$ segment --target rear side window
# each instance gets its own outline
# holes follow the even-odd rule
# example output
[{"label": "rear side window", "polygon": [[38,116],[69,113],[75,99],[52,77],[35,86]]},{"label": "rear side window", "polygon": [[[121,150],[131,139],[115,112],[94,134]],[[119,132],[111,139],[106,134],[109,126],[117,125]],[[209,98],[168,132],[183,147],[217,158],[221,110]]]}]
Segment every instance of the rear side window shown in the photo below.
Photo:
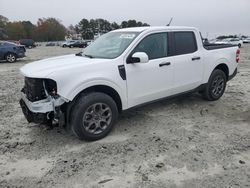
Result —
[{"label": "rear side window", "polygon": [[195,36],[193,32],[175,32],[173,33],[174,39],[175,52],[174,55],[179,55],[192,53],[196,51],[197,51],[197,45]]}]

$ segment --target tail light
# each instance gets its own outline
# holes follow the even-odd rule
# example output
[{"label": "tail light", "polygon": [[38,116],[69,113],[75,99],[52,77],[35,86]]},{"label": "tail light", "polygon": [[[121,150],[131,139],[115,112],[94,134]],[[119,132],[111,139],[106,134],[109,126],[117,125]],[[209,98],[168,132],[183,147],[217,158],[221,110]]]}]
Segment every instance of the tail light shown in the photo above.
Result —
[{"label": "tail light", "polygon": [[240,49],[237,49],[236,54],[236,62],[239,63],[240,59]]}]

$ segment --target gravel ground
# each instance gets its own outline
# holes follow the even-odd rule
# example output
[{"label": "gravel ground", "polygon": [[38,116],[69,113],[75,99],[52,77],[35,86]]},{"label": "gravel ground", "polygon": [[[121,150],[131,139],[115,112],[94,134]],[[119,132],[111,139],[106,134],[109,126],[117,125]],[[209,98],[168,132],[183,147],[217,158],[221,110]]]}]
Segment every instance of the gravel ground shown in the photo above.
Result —
[{"label": "gravel ground", "polygon": [[45,126],[27,123],[18,104],[20,90],[23,84],[23,79],[19,72],[20,67],[31,61],[53,56],[78,52],[80,49],[65,49],[58,47],[39,47],[35,49],[27,50],[27,57],[12,64],[0,63],[0,151],[0,187],[76,187],[95,187],[131,188],[146,187],[158,188],[165,187],[228,187],[250,187],[250,49],[250,45],[242,47],[241,60],[238,75],[228,83],[226,93],[219,101],[213,102],[204,101],[197,93],[187,96],[159,102],[126,112],[121,115],[118,123],[108,137],[96,142],[83,142],[68,133],[61,127],[50,129]]}]

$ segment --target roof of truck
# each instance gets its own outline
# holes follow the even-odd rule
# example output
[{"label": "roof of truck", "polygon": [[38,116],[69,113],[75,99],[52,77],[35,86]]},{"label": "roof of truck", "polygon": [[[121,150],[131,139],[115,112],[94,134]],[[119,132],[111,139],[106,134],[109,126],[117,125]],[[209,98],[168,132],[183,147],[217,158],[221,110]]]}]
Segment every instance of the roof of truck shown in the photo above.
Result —
[{"label": "roof of truck", "polygon": [[127,32],[125,31],[130,32],[139,32],[148,31],[163,30],[165,29],[170,30],[195,30],[197,29],[193,27],[179,26],[148,26],[150,27],[146,26],[148,27],[137,27],[125,28],[116,30],[113,32],[122,32],[120,31]]}]

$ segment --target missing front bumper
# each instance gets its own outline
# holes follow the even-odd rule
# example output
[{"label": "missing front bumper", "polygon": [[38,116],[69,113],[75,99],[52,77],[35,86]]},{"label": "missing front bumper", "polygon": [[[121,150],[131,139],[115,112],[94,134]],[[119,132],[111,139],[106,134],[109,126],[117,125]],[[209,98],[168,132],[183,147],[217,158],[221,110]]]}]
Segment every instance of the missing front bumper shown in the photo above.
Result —
[{"label": "missing front bumper", "polygon": [[59,114],[58,110],[58,106],[59,107],[67,101],[64,100],[60,97],[56,98],[56,99],[50,96],[49,96],[45,99],[33,102],[29,101],[26,97],[24,93],[23,92],[21,98],[20,102],[19,102],[22,109],[24,115],[28,122],[32,122],[36,123],[43,124],[47,123],[56,117],[57,118]]},{"label": "missing front bumper", "polygon": [[19,102],[23,113],[25,117],[29,123],[32,122],[40,124],[45,124],[49,122],[49,113],[34,113],[30,111],[23,99],[22,98]]},{"label": "missing front bumper", "polygon": [[62,104],[66,102],[65,100],[60,97],[59,97],[56,99],[50,96],[49,96],[45,99],[33,102],[29,101],[26,97],[24,93],[22,93],[21,98],[24,102],[29,110],[34,113],[45,113],[53,111],[55,111],[55,108],[62,105]]}]

